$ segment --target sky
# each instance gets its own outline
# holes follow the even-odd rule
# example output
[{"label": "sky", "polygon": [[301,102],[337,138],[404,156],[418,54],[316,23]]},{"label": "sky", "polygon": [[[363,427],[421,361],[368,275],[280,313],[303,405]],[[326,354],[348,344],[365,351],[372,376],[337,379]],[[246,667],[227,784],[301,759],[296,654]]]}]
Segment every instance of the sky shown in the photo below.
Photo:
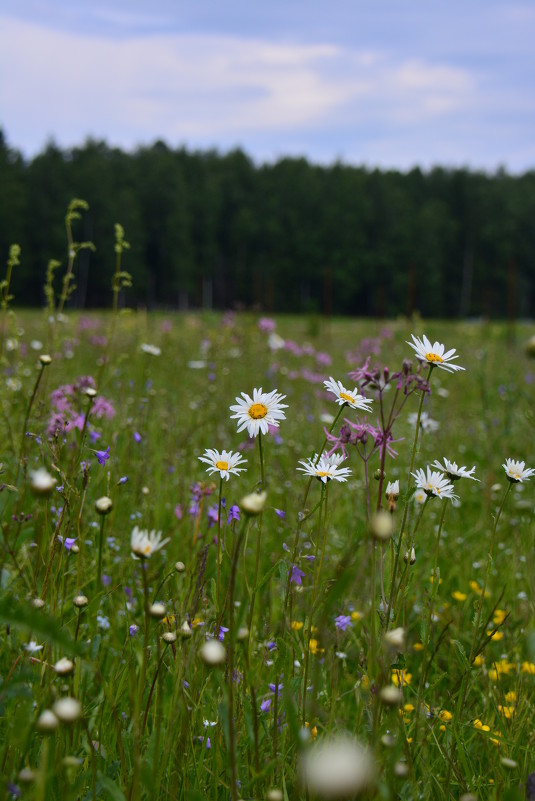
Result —
[{"label": "sky", "polygon": [[0,124],[9,145],[31,159],[51,141],[63,148],[82,146],[88,136],[128,150],[162,140],[172,147],[225,152],[240,147],[257,163],[272,162],[285,156],[302,157],[319,164],[343,163],[404,170],[439,166],[519,173],[535,168],[535,0],[229,0],[0,0]]}]

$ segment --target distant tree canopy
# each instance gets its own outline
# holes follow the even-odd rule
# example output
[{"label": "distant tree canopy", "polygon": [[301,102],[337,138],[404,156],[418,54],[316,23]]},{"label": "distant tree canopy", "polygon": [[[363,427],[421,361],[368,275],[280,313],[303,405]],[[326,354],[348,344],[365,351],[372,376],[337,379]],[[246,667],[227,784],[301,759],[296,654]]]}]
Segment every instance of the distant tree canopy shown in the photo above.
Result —
[{"label": "distant tree canopy", "polygon": [[215,308],[257,307],[269,312],[312,312],[355,315],[389,316],[417,311],[431,317],[535,315],[535,170],[516,176],[436,168],[428,172],[379,171],[337,163],[323,168],[302,159],[286,158],[269,165],[256,166],[240,149],[226,154],[171,149],[162,142],[128,153],[91,139],[81,147],[63,152],[52,143],[30,162],[8,146],[0,130],[0,252],[5,263],[11,242],[21,245],[21,263],[13,274],[12,287],[18,305],[42,305],[46,269],[50,258],[67,262],[64,218],[69,202],[77,196],[90,204],[74,231],[77,240],[93,240],[96,251],[83,250],[75,266],[77,288],[70,305],[89,307],[109,306],[114,262],[114,223],[121,223],[132,248],[124,256],[124,267],[133,275],[133,287],[128,291],[127,304],[172,308],[211,306]]}]

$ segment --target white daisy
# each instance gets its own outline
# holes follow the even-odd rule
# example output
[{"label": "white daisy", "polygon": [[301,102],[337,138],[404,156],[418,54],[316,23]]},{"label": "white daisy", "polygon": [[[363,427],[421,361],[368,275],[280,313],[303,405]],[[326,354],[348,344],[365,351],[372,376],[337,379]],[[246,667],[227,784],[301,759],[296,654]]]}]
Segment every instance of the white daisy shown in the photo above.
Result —
[{"label": "white daisy", "polygon": [[[434,419],[430,418],[428,412],[422,410],[420,417],[420,427],[424,433],[433,432],[439,429],[440,423]],[[418,418],[417,412],[408,414],[408,420],[409,424],[415,426]]]},{"label": "white daisy", "polygon": [[414,350],[417,359],[427,363],[434,367],[438,367],[447,371],[452,372],[466,369],[458,365],[449,363],[453,360],[459,357],[455,355],[456,349],[452,349],[444,353],[446,347],[437,341],[432,344],[424,334],[422,339],[412,334],[413,343],[406,341]]},{"label": "white daisy", "polygon": [[148,343],[142,343],[140,346],[140,350],[145,353],[154,356],[161,356],[161,350],[158,346]]},{"label": "white daisy", "polygon": [[336,381],[331,377],[323,382],[326,390],[332,393],[336,396],[336,402],[341,406],[348,405],[354,408],[363,410],[367,412],[371,411],[371,405],[373,401],[359,394],[357,388],[350,390],[346,389],[340,381]]},{"label": "white daisy", "polygon": [[30,653],[34,653],[40,651],[43,647],[43,645],[39,645],[39,644],[32,640],[25,644],[24,646],[25,650]]},{"label": "white daisy", "polygon": [[345,482],[352,472],[350,468],[341,468],[340,465],[344,458],[339,455],[335,454],[331,456],[323,456],[318,458],[317,453],[314,458],[310,458],[307,460],[300,460],[298,463],[304,466],[296,469],[305,473],[305,474],[316,478],[324,483],[333,479],[341,482]]},{"label": "white daisy", "polygon": [[219,451],[212,449],[206,449],[203,456],[197,458],[201,461],[208,464],[207,473],[212,474],[215,472],[219,472],[221,479],[229,480],[231,474],[238,474],[247,468],[237,466],[246,463],[246,460],[239,454],[227,450]]},{"label": "white daisy", "polygon": [[287,396],[278,393],[275,389],[269,393],[265,393],[260,389],[254,388],[252,398],[247,394],[242,392],[242,398],[236,397],[237,404],[230,406],[230,410],[236,413],[230,416],[238,420],[238,433],[246,428],[250,437],[256,437],[259,433],[268,434],[269,425],[279,427],[279,420],[285,419],[285,413],[281,410],[288,405],[280,402]]},{"label": "white daisy", "polygon": [[385,492],[386,497],[398,498],[400,493],[399,480],[392,482],[388,482]]},{"label": "white daisy", "polygon": [[476,481],[480,481],[473,474],[476,468],[475,466],[468,470],[465,466],[458,467],[456,462],[451,462],[444,457],[444,464],[441,464],[437,459],[431,466],[436,468],[445,474],[449,480],[453,482],[462,478],[469,478]]},{"label": "white daisy", "polygon": [[531,478],[531,476],[535,475],[535,469],[529,468],[525,468],[525,462],[516,461],[507,457],[506,463],[502,465],[506,473],[507,479],[513,483],[520,483]]},{"label": "white daisy", "polygon": [[428,497],[436,497],[447,498],[453,501],[458,499],[453,490],[453,485],[440,471],[432,471],[428,465],[426,473],[422,468],[410,474],[416,479],[417,488],[422,489]]},{"label": "white daisy", "polygon": [[161,532],[153,530],[150,533],[146,530],[142,530],[135,526],[131,534],[131,550],[134,556],[144,559],[149,557],[155,552],[161,549],[165,544],[169,542],[169,538],[161,541]]}]

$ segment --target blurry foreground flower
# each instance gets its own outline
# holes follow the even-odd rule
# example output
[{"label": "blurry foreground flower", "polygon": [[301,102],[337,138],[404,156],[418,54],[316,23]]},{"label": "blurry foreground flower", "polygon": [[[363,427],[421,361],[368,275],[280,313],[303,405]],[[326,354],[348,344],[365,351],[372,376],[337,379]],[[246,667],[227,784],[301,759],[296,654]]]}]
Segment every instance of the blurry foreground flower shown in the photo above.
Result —
[{"label": "blurry foreground flower", "polygon": [[150,533],[146,530],[140,530],[136,525],[131,534],[131,550],[134,556],[144,559],[149,557],[155,552],[159,550],[169,542],[169,537],[161,541],[161,532],[153,530]]},{"label": "blurry foreground flower", "polygon": [[347,481],[347,477],[351,475],[351,468],[340,468],[339,466],[343,460],[342,456],[334,454],[330,456],[323,456],[318,458],[317,453],[314,457],[307,460],[300,460],[298,463],[304,466],[296,469],[303,472],[308,476],[316,478],[324,483],[333,479],[342,482]]},{"label": "blurry foreground flower", "polygon": [[457,466],[456,462],[450,462],[448,459],[444,458],[442,465],[437,459],[431,466],[436,468],[445,474],[449,481],[455,481],[461,478],[469,478],[476,481],[480,481],[473,475],[472,475],[476,468],[475,466],[468,470],[465,466],[459,467]]},{"label": "blurry foreground flower", "polygon": [[336,402],[341,406],[347,405],[367,412],[371,411],[371,405],[373,401],[359,394],[357,389],[350,390],[346,389],[340,381],[336,381],[331,377],[323,382],[326,390],[332,393],[336,396]]},{"label": "blurry foreground flower", "polygon": [[55,478],[49,474],[46,468],[42,467],[30,472],[31,487],[33,492],[37,495],[47,495],[55,488],[56,484]]},{"label": "blurry foreground flower", "polygon": [[323,799],[349,799],[362,793],[373,785],[375,775],[375,766],[371,755],[356,741],[347,737],[340,736],[314,744],[305,751],[300,760],[299,771],[301,782],[311,796]]},{"label": "blurry foreground flower", "polygon": [[206,449],[203,456],[197,458],[201,461],[208,464],[207,472],[211,475],[215,472],[219,472],[221,479],[229,480],[231,474],[239,474],[247,469],[243,467],[239,467],[240,464],[246,464],[246,460],[238,454],[231,451],[218,451],[214,449]]},{"label": "blurry foreground flower", "polygon": [[226,650],[224,645],[217,639],[210,639],[204,643],[199,652],[202,660],[210,667],[224,664],[226,660]]},{"label": "blurry foreground flower", "polygon": [[268,434],[270,424],[278,428],[280,420],[285,419],[285,414],[282,410],[288,406],[280,402],[287,396],[278,393],[275,389],[269,393],[265,393],[260,389],[254,388],[252,398],[247,394],[242,392],[242,398],[236,397],[237,404],[230,406],[230,411],[236,412],[230,417],[238,420],[238,433],[246,428],[250,437],[256,437],[259,433]]},{"label": "blurry foreground flower", "polygon": [[531,476],[535,475],[535,469],[525,468],[525,462],[516,461],[508,458],[505,464],[502,465],[506,473],[507,479],[512,483],[520,483],[531,478]]},{"label": "blurry foreground flower", "polygon": [[157,346],[147,343],[142,343],[140,346],[140,350],[145,353],[153,356],[157,356],[161,355],[161,349]]},{"label": "blurry foreground flower", "polygon": [[80,703],[78,700],[71,697],[64,697],[57,700],[52,707],[52,711],[61,722],[66,723],[73,723],[81,716],[82,708]]},{"label": "blurry foreground flower", "polygon": [[436,471],[432,471],[428,465],[426,474],[423,469],[419,469],[411,474],[416,480],[417,487],[425,492],[428,497],[436,497],[447,498],[453,501],[458,499],[453,490],[453,484],[440,472]]},{"label": "blurry foreground flower", "polygon": [[459,356],[455,355],[457,349],[451,349],[445,353],[445,346],[437,341],[432,344],[424,334],[422,339],[412,334],[412,343],[407,341],[407,344],[414,349],[416,357],[420,361],[428,363],[433,367],[438,367],[449,372],[453,372],[459,370],[464,370],[465,368],[455,364],[450,363]]},{"label": "blurry foreground flower", "polygon": [[259,492],[254,492],[247,495],[242,498],[239,503],[239,507],[246,515],[253,516],[259,515],[263,510],[267,497],[267,492],[265,491]]},{"label": "blurry foreground flower", "polygon": [[30,653],[34,653],[39,651],[42,650],[43,646],[36,643],[35,641],[31,640],[31,641],[27,643],[24,647],[27,652]]}]

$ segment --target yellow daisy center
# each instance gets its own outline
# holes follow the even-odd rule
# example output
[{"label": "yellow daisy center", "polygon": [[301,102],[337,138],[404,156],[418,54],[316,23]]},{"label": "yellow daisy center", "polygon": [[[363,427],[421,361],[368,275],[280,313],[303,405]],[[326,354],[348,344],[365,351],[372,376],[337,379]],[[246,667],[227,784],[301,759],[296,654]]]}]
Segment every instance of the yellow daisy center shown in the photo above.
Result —
[{"label": "yellow daisy center", "polygon": [[249,416],[254,420],[261,419],[265,417],[267,413],[267,408],[264,404],[260,403],[255,403],[250,406],[248,412]]},{"label": "yellow daisy center", "polygon": [[428,362],[435,363],[443,363],[443,358],[439,355],[431,352],[426,354],[426,359]]},{"label": "yellow daisy center", "polygon": [[330,477],[330,472],[328,471],[317,471],[316,475],[319,477]]},{"label": "yellow daisy center", "polygon": [[344,400],[349,403],[355,403],[354,398],[348,394],[344,392],[340,392],[340,397]]},{"label": "yellow daisy center", "polygon": [[142,549],[144,554],[146,555],[150,555],[152,549],[150,544],[148,542]]},{"label": "yellow daisy center", "polygon": [[228,462],[224,461],[218,461],[215,466],[218,470],[228,470],[229,464],[228,466]]}]

